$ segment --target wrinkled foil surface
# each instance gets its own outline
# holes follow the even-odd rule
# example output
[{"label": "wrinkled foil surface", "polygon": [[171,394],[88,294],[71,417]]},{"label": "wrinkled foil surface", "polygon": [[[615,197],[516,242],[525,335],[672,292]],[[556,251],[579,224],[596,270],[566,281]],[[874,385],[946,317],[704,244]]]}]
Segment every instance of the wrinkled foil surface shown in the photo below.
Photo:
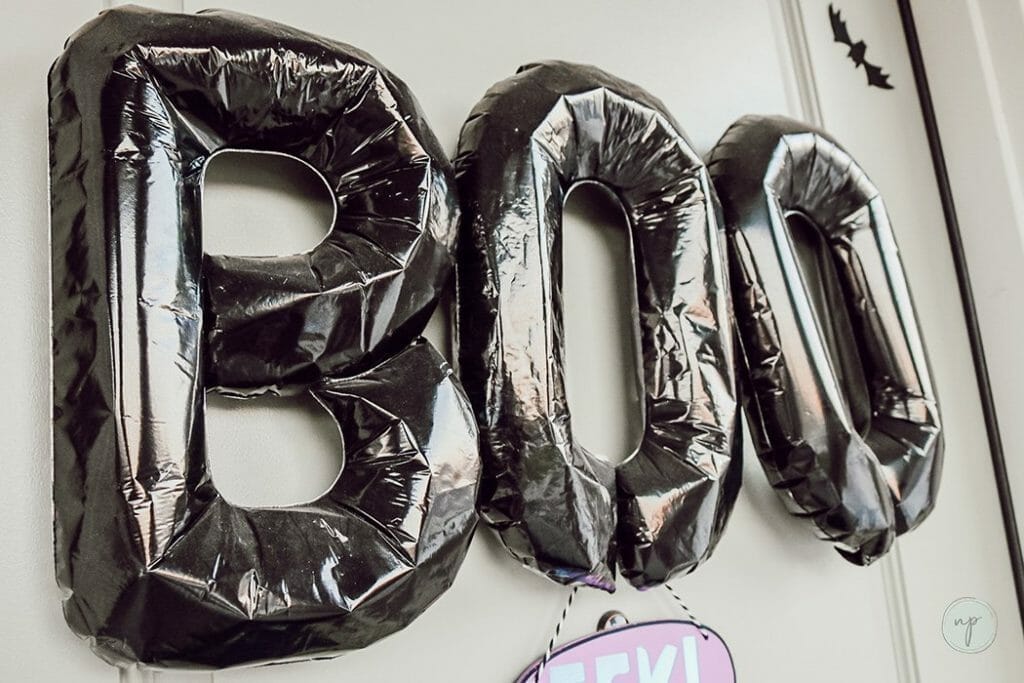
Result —
[{"label": "wrinkled foil surface", "polygon": [[895,535],[914,529],[934,507],[941,471],[943,447],[938,408],[919,328],[889,219],[878,191],[854,160],[825,132],[779,117],[744,117],[726,132],[710,155],[709,168],[722,202],[728,234],[732,291],[750,400],[747,405],[753,438],[768,478],[795,515],[811,519],[819,532],[852,562],[865,565],[887,552]]},{"label": "wrinkled foil surface", "polygon": [[[370,57],[350,47],[246,16],[221,12],[177,16],[130,8],[105,12],[71,39],[50,73],[54,376],[54,490],[56,562],[67,622],[111,663],[214,667],[331,655],[367,645],[407,625],[452,584],[476,524],[475,501],[480,469],[473,412],[449,365],[424,341],[416,341],[453,264],[458,212],[450,167],[406,87]],[[316,501],[284,508],[237,508],[221,498],[207,470],[204,433],[205,391],[239,395],[310,390],[337,421],[345,449],[345,469],[331,489]],[[211,153],[226,148],[281,152],[304,160],[326,178],[336,198],[337,219],[325,240],[308,253],[285,257],[246,258],[203,255],[201,233],[201,178]]]},{"label": "wrinkled foil surface", "polygon": [[[561,583],[589,585],[613,591],[616,564],[636,587],[650,587],[694,568],[712,553],[740,488],[740,446],[726,271],[715,196],[707,170],[663,105],[641,89],[594,68],[555,61],[523,67],[515,76],[495,85],[472,111],[462,131],[455,167],[464,208],[458,279],[459,370],[480,424],[484,469],[479,510],[519,561]],[[583,449],[574,438],[565,389],[561,280],[561,210],[568,191],[578,182],[597,182],[611,190],[625,209],[633,245],[645,405],[645,430],[638,451],[617,468]]]}]

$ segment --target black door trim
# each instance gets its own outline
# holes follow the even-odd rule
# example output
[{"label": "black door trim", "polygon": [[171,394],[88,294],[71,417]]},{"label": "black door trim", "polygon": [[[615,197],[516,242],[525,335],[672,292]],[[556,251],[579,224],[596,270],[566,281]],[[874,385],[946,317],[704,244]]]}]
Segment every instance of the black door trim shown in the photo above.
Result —
[{"label": "black door trim", "polygon": [[934,108],[910,0],[896,0],[910,57],[921,110],[927,134],[934,170],[939,192],[964,313],[994,472],[1022,625],[1024,625],[1024,561],[1006,465],[1006,461],[976,307],[956,209]]}]

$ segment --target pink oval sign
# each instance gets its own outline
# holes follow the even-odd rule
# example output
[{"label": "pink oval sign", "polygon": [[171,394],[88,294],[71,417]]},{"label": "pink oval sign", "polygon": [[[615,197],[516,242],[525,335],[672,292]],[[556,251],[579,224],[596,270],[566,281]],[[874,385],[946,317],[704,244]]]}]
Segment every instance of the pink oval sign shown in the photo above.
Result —
[{"label": "pink oval sign", "polygon": [[540,661],[535,662],[517,679],[516,683],[735,683],[736,677],[732,658],[727,646],[718,634],[706,627],[702,629],[691,622],[667,620],[632,624],[603,631],[569,643],[555,650],[550,660],[538,679],[536,674]]}]

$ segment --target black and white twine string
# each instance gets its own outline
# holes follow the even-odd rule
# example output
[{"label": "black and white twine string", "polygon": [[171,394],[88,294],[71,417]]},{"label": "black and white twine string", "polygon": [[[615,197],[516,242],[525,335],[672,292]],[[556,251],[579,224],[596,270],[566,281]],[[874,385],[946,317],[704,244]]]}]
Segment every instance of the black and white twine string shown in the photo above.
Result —
[{"label": "black and white twine string", "polygon": [[682,609],[687,616],[688,620],[695,624],[706,641],[710,637],[706,627],[703,624],[692,612],[679,595],[670,584],[666,583],[663,585]]},{"label": "black and white twine string", "polygon": [[[566,603],[552,635],[548,642],[544,655],[533,677],[534,683],[539,683],[542,675],[551,659],[562,628],[578,592],[579,586],[574,584],[570,590]],[[689,621],[696,625],[706,641],[710,636],[706,627],[694,614],[671,585],[665,582],[664,586],[681,608]]]},{"label": "black and white twine string", "polygon": [[559,620],[549,641],[543,657],[534,677],[534,683],[539,683],[542,674],[551,659],[556,642],[578,591],[578,585],[574,585],[570,590],[568,598]]}]

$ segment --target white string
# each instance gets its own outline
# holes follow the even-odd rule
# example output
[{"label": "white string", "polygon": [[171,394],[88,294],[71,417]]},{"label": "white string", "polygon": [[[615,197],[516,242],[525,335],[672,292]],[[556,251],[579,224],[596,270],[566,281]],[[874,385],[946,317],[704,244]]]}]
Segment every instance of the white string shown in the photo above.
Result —
[{"label": "white string", "polygon": [[[574,585],[571,588],[565,605],[551,637],[548,642],[544,655],[533,677],[534,683],[539,683],[542,675],[551,659],[562,628],[571,609],[579,587]],[[671,585],[665,582],[664,586],[683,611],[689,621],[693,622],[706,640],[710,638],[710,634],[705,626],[694,614]]]},{"label": "white string", "polygon": [[705,640],[708,640],[710,636],[707,629],[703,624],[692,612],[672,586],[665,582],[664,586],[682,609],[689,620],[695,624],[698,628]]},{"label": "white string", "polygon": [[555,645],[574,600],[578,590],[578,586],[574,585],[571,589],[566,603],[559,620],[549,641],[544,655],[534,677],[534,683],[539,683],[542,674],[551,659]]}]

